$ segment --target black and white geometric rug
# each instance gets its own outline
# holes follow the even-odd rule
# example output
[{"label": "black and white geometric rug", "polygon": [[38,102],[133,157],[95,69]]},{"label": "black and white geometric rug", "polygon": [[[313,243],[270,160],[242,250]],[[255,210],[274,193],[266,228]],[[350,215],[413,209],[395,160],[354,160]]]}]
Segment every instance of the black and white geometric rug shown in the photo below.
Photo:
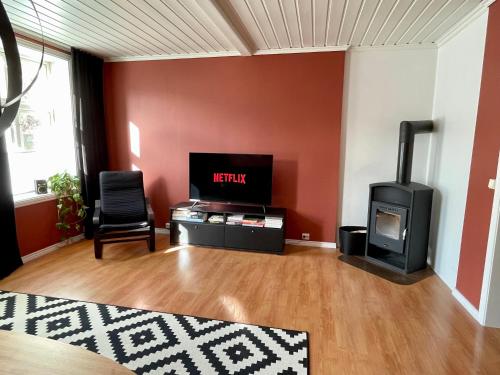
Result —
[{"label": "black and white geometric rug", "polygon": [[226,374],[230,375],[257,374],[308,374],[308,332],[303,332],[236,323],[209,319],[72,300],[26,294],[0,291],[0,329],[20,332],[49,338],[82,347],[112,359],[139,374]]}]

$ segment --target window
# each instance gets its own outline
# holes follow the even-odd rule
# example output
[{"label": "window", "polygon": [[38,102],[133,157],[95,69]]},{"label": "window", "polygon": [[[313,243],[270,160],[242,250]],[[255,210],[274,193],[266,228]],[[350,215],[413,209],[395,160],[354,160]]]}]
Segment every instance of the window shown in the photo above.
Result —
[{"label": "window", "polygon": [[[72,118],[69,64],[69,60],[46,52],[42,69],[35,84],[22,99],[17,116],[12,125],[5,133],[9,157],[11,180],[14,200],[33,195],[35,190],[35,180],[46,179],[56,173],[66,171],[72,174],[76,173],[75,147],[74,142]],[[41,53],[37,50],[29,47],[19,46],[22,67],[24,87],[30,83],[36,73],[39,63]],[[0,94],[3,102],[5,102],[7,69],[4,52],[0,50]]]}]

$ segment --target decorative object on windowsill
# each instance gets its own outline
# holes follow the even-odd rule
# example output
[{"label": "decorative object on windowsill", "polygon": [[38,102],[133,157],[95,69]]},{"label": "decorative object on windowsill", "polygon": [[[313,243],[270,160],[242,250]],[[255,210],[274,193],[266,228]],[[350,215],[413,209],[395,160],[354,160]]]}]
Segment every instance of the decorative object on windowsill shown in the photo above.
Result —
[{"label": "decorative object on windowsill", "polygon": [[80,231],[81,225],[87,214],[86,211],[87,207],[85,206],[81,195],[80,182],[79,178],[71,175],[67,172],[63,172],[49,177],[48,184],[51,192],[55,194],[57,199],[58,221],[56,224],[57,229],[61,232],[61,240],[67,240],[72,230]]},{"label": "decorative object on windowsill", "polygon": [[36,194],[46,194],[48,193],[48,189],[47,180],[35,180],[35,190]]}]

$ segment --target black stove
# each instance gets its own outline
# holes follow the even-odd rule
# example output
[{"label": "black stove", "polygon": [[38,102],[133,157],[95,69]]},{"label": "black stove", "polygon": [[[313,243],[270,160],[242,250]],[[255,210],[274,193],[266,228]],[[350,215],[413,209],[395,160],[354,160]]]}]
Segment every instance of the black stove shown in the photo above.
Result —
[{"label": "black stove", "polygon": [[411,182],[411,176],[414,140],[415,134],[433,132],[433,121],[403,121],[400,125],[397,178],[396,182],[385,182],[370,184],[369,189],[369,202],[366,245],[365,254],[368,260],[399,272],[408,273],[422,269],[427,266],[427,258],[430,222],[431,218],[433,190],[431,187],[419,183]]}]

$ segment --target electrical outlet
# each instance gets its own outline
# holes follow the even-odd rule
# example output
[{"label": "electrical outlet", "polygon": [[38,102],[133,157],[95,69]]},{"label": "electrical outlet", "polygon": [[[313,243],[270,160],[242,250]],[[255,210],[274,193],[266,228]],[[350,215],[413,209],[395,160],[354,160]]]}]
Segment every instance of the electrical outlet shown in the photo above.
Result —
[{"label": "electrical outlet", "polygon": [[308,233],[302,233],[302,240],[307,240],[307,242],[310,238],[310,234]]},{"label": "electrical outlet", "polygon": [[495,190],[496,186],[496,180],[494,179],[489,179],[488,186],[489,189],[494,190]]},{"label": "electrical outlet", "polygon": [[165,228],[168,230],[170,230],[170,222],[168,222],[165,224]]}]

